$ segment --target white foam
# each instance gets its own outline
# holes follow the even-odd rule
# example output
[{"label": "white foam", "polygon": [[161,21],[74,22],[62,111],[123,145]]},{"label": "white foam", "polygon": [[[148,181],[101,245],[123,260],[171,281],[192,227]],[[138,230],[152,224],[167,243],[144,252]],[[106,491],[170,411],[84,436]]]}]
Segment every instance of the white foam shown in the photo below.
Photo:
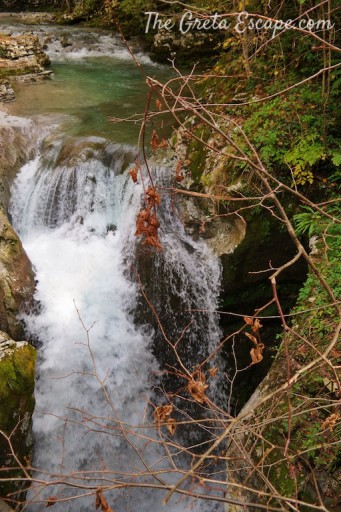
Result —
[{"label": "white foam", "polygon": [[[138,289],[127,277],[128,271],[134,263],[134,234],[136,213],[140,209],[142,185],[134,185],[128,174],[119,174],[129,148],[110,145],[114,162],[107,166],[100,159],[101,149],[86,161],[57,165],[61,149],[59,137],[54,144],[50,135],[44,152],[22,167],[13,187],[12,217],[36,271],[37,283],[36,299],[40,305],[40,313],[24,316],[29,332],[40,340],[36,394],[36,407],[33,419],[35,442],[34,464],[44,471],[35,476],[52,481],[66,473],[69,481],[86,484],[79,472],[88,470],[89,484],[95,486],[102,485],[103,470],[110,472],[109,479],[126,472],[128,481],[134,481],[132,474],[142,472],[145,468],[135,448],[148,464],[156,469],[168,469],[163,477],[170,484],[181,476],[173,471],[163,453],[153,441],[155,433],[148,426],[147,406],[152,396],[152,377],[159,367],[151,351],[152,333],[151,328],[135,326],[132,314],[138,303]],[[203,241],[194,242],[188,237],[169,204],[165,202],[162,216],[164,223],[160,233],[166,270],[163,278],[170,279],[169,286],[175,290],[183,304],[189,307],[198,302],[210,308],[216,305],[219,282],[219,265]],[[108,495],[115,510],[162,511],[163,491],[136,489],[114,491]],[[29,500],[36,501],[54,495],[67,497],[77,491],[71,489],[34,484],[29,493]],[[78,512],[92,508],[92,498],[54,505],[55,512]],[[168,512],[180,512],[190,504],[174,496],[167,508]],[[213,317],[207,321],[207,340],[219,334]],[[94,324],[90,332],[90,342],[78,316],[75,305],[79,310],[82,321],[87,328]],[[129,429],[129,443],[120,430],[121,420]],[[200,324],[190,335],[198,343]],[[191,505],[194,512],[202,510],[199,502]],[[41,510],[41,505],[30,505],[30,512]],[[214,511],[214,504],[208,508],[204,501],[203,510]],[[154,479],[140,477],[140,481],[152,483]],[[163,296],[164,309],[172,307]],[[150,436],[150,443],[139,435]],[[180,288],[176,289],[176,279],[180,279]]]}]

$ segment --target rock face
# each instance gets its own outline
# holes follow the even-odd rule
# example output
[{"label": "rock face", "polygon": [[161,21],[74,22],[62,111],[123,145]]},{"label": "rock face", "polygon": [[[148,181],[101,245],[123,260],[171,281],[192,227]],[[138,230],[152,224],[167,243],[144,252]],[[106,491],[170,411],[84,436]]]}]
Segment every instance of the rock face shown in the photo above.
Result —
[{"label": "rock face", "polygon": [[10,185],[18,169],[30,155],[32,149],[29,141],[34,139],[28,135],[35,129],[35,125],[30,121],[0,113],[0,138],[1,142],[0,151],[0,329],[5,331],[16,340],[23,338],[23,328],[21,323],[16,317],[20,310],[32,299],[35,287],[34,274],[29,260],[23,248],[19,238],[12,227],[6,213],[9,205]]},{"label": "rock face", "polygon": [[19,339],[24,335],[22,323],[17,319],[18,313],[28,304],[33,295],[35,287],[34,275],[31,266],[30,262],[23,248],[19,238],[11,226],[7,217],[3,209],[0,209],[0,329],[4,330],[8,333],[15,339]]},{"label": "rock face", "polygon": [[2,35],[0,33],[0,78],[5,77],[14,77],[21,75],[39,74],[44,72],[44,67],[50,63],[49,59],[42,49],[37,36],[26,34],[14,37]]},{"label": "rock face", "polygon": [[32,154],[34,144],[32,135],[37,127],[31,120],[14,116],[7,115],[6,113],[0,111],[0,203],[6,211],[8,210],[10,193],[10,185],[20,167]]},{"label": "rock face", "polygon": [[18,349],[28,345],[29,344],[25,341],[15,341],[12,339],[10,337],[6,332],[0,331],[0,361],[6,357],[12,355],[13,351],[16,349]]},{"label": "rock face", "polygon": [[207,243],[219,257],[233,253],[244,240],[246,232],[246,224],[243,219],[236,216],[227,217],[211,216],[205,213],[204,205],[200,206],[200,202],[196,201],[192,198],[184,196],[179,198],[179,204],[181,211],[181,215],[187,232],[194,238],[200,237],[206,240]]},{"label": "rock face", "polygon": [[201,63],[204,58],[212,57],[216,51],[221,41],[221,36],[219,35],[202,31],[192,31],[182,34],[176,31],[159,30],[154,36],[151,51],[154,58],[160,61],[166,61],[167,59],[176,57],[177,62],[187,62],[192,58],[200,58]]},{"label": "rock face", "polygon": [[[5,434],[0,436],[0,469],[3,480],[0,484],[0,497],[6,498],[7,494],[22,489],[21,483],[5,481],[13,477],[17,478],[23,475],[18,469],[12,469],[18,465],[11,455],[8,443],[5,436],[11,435],[11,443],[20,461],[24,462],[30,456],[32,445],[31,417],[34,405],[33,391],[34,387],[35,359],[35,349],[25,341],[15,342],[5,333],[0,331],[0,430]],[[11,509],[6,508],[4,502],[0,501],[0,511],[6,511]]]}]

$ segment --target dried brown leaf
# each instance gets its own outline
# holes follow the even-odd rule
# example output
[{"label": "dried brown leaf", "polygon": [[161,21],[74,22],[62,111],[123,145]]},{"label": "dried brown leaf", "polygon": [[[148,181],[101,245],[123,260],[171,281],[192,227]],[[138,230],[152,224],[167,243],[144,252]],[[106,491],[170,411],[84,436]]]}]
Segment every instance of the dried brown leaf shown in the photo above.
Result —
[{"label": "dried brown leaf", "polygon": [[330,429],[332,432],[333,430],[340,419],[340,414],[338,413],[333,413],[325,419],[321,426],[323,430],[326,429]]},{"label": "dried brown leaf", "polygon": [[200,371],[193,374],[193,379],[190,380],[187,386],[187,390],[192,397],[199,403],[203,403],[207,401],[207,396],[206,398],[205,392],[208,387],[206,383],[206,376]]},{"label": "dried brown leaf", "polygon": [[134,183],[138,182],[137,181],[137,176],[139,168],[140,167],[136,166],[134,168],[129,171],[129,173]]},{"label": "dried brown leaf", "polygon": [[254,336],[247,332],[244,332],[245,336],[247,336],[256,346],[258,345],[258,341],[257,340]]},{"label": "dried brown leaf", "polygon": [[244,320],[247,325],[251,325],[252,327],[253,323],[253,319],[249,317],[244,317]]},{"label": "dried brown leaf", "polygon": [[56,496],[51,496],[47,499],[45,507],[49,507],[54,506],[57,502],[58,500]]},{"label": "dried brown leaf", "polygon": [[157,423],[159,423],[164,422],[171,413],[172,413],[173,409],[173,404],[169,404],[169,405],[157,406],[154,412],[154,418]]},{"label": "dried brown leaf", "polygon": [[214,367],[214,368],[208,370],[209,373],[212,378],[214,378],[218,372],[218,367]]},{"label": "dried brown leaf", "polygon": [[159,148],[163,148],[168,147],[168,141],[164,138],[162,138],[162,139],[158,146]]},{"label": "dried brown leaf", "polygon": [[150,216],[150,210],[151,209],[148,208],[141,210],[138,215],[136,221],[136,229],[135,236],[139,236],[148,232],[148,220]]},{"label": "dried brown leaf", "polygon": [[160,250],[162,250],[162,246],[157,236],[149,235],[144,239],[143,245],[148,245],[156,248]]},{"label": "dried brown leaf", "polygon": [[158,99],[156,99],[155,104],[157,109],[160,111],[162,110],[162,102]]},{"label": "dried brown leaf", "polygon": [[153,150],[156,150],[158,148],[159,144],[159,138],[155,130],[153,130],[150,143]]},{"label": "dried brown leaf", "polygon": [[98,488],[96,492],[96,511],[99,507],[101,511],[102,512],[113,512],[113,511],[109,505],[103,493],[101,488]]},{"label": "dried brown leaf", "polygon": [[252,331],[256,333],[257,332],[258,332],[261,327],[262,329],[262,324],[260,322],[258,318],[257,317],[254,321],[252,328]]},{"label": "dried brown leaf", "polygon": [[250,352],[252,363],[250,364],[258,364],[263,359],[263,355],[262,354],[265,347],[266,346],[262,343],[261,343],[256,346],[256,347],[251,349]]},{"label": "dried brown leaf", "polygon": [[154,207],[159,204],[160,204],[161,200],[161,198],[159,194],[156,191],[155,187],[149,186],[147,190],[146,189],[147,200],[149,207]]},{"label": "dried brown leaf", "polygon": [[169,418],[166,425],[167,429],[171,435],[173,435],[176,429],[176,420],[172,418]]},{"label": "dried brown leaf", "polygon": [[160,223],[156,215],[157,214],[154,214],[150,215],[147,221],[150,226],[152,226],[157,229],[160,227]]}]

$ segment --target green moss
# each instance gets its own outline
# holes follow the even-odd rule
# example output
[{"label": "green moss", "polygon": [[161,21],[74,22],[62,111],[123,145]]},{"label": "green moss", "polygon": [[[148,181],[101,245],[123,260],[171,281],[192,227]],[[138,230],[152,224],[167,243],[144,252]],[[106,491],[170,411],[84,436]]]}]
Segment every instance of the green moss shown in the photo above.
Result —
[{"label": "green moss", "polygon": [[[30,345],[26,345],[0,360],[0,430],[4,431],[6,435],[11,434],[11,440],[13,448],[20,461],[24,461],[31,456],[31,418],[34,407],[34,395],[33,397],[36,353],[34,348]],[[10,456],[8,446],[4,437],[0,436],[0,470],[7,469],[1,473],[3,481],[0,484],[0,497],[7,497],[12,493],[22,489],[22,486],[17,479],[22,476],[21,472],[16,469],[10,469],[17,467],[17,462]]]},{"label": "green moss", "polygon": [[0,361],[0,429],[10,432],[15,425],[17,413],[22,415],[27,411],[32,412],[34,404],[33,398],[35,365],[36,354],[33,346],[27,345],[20,349],[15,350],[11,355],[7,356]]}]

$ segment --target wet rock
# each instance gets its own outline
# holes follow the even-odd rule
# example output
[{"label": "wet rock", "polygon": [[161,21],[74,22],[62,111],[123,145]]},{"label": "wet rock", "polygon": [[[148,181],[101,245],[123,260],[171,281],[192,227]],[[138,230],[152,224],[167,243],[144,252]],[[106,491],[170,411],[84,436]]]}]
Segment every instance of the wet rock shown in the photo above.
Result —
[{"label": "wet rock", "polygon": [[[5,333],[0,331],[0,430],[5,434],[0,436],[0,470],[2,477],[0,484],[0,496],[5,498],[11,493],[22,490],[26,482],[21,483],[18,479],[21,475],[17,468],[17,461],[11,456],[9,447],[5,437],[11,435],[11,444],[20,461],[24,461],[30,457],[32,448],[32,431],[31,418],[34,406],[34,396],[33,398],[36,353],[34,348],[25,341],[16,342]],[[4,502],[0,500],[0,512],[7,512],[11,510]],[[11,481],[14,476],[17,480]]]},{"label": "wet rock", "polygon": [[226,217],[207,215],[204,207],[201,207],[193,198],[189,198],[185,196],[180,201],[182,217],[186,230],[191,236],[203,238],[219,257],[233,253],[244,239],[246,232],[246,223],[243,219],[236,216]]},{"label": "wet rock", "polygon": [[28,82],[36,82],[50,78],[53,74],[52,70],[47,70],[40,73],[35,73],[22,75],[18,76],[13,79],[15,82],[19,82],[23,83]]},{"label": "wet rock", "polygon": [[29,34],[25,34],[13,37],[0,34],[0,77],[14,77],[19,75],[23,75],[41,73],[44,71],[44,67],[50,64],[50,60],[43,50],[37,36]]},{"label": "wet rock", "polygon": [[34,274],[29,260],[23,248],[20,240],[11,225],[4,210],[0,207],[0,329],[10,334],[10,336],[17,340],[22,338],[24,334],[22,323],[18,320],[17,315],[28,306],[32,299],[35,288]]},{"label": "wet rock", "polygon": [[0,203],[6,211],[8,208],[10,193],[10,186],[16,174],[20,167],[26,160],[32,156],[32,152],[34,148],[34,135],[36,127],[34,123],[28,119],[12,116],[0,111],[0,202]]},{"label": "wet rock", "polygon": [[5,103],[10,102],[15,100],[15,94],[12,87],[11,86],[8,81],[4,81],[6,82],[0,83],[0,102],[4,102]]},{"label": "wet rock", "polygon": [[15,349],[21,348],[26,345],[29,344],[25,341],[14,341],[6,332],[0,331],[0,360],[7,356],[11,355]]}]

